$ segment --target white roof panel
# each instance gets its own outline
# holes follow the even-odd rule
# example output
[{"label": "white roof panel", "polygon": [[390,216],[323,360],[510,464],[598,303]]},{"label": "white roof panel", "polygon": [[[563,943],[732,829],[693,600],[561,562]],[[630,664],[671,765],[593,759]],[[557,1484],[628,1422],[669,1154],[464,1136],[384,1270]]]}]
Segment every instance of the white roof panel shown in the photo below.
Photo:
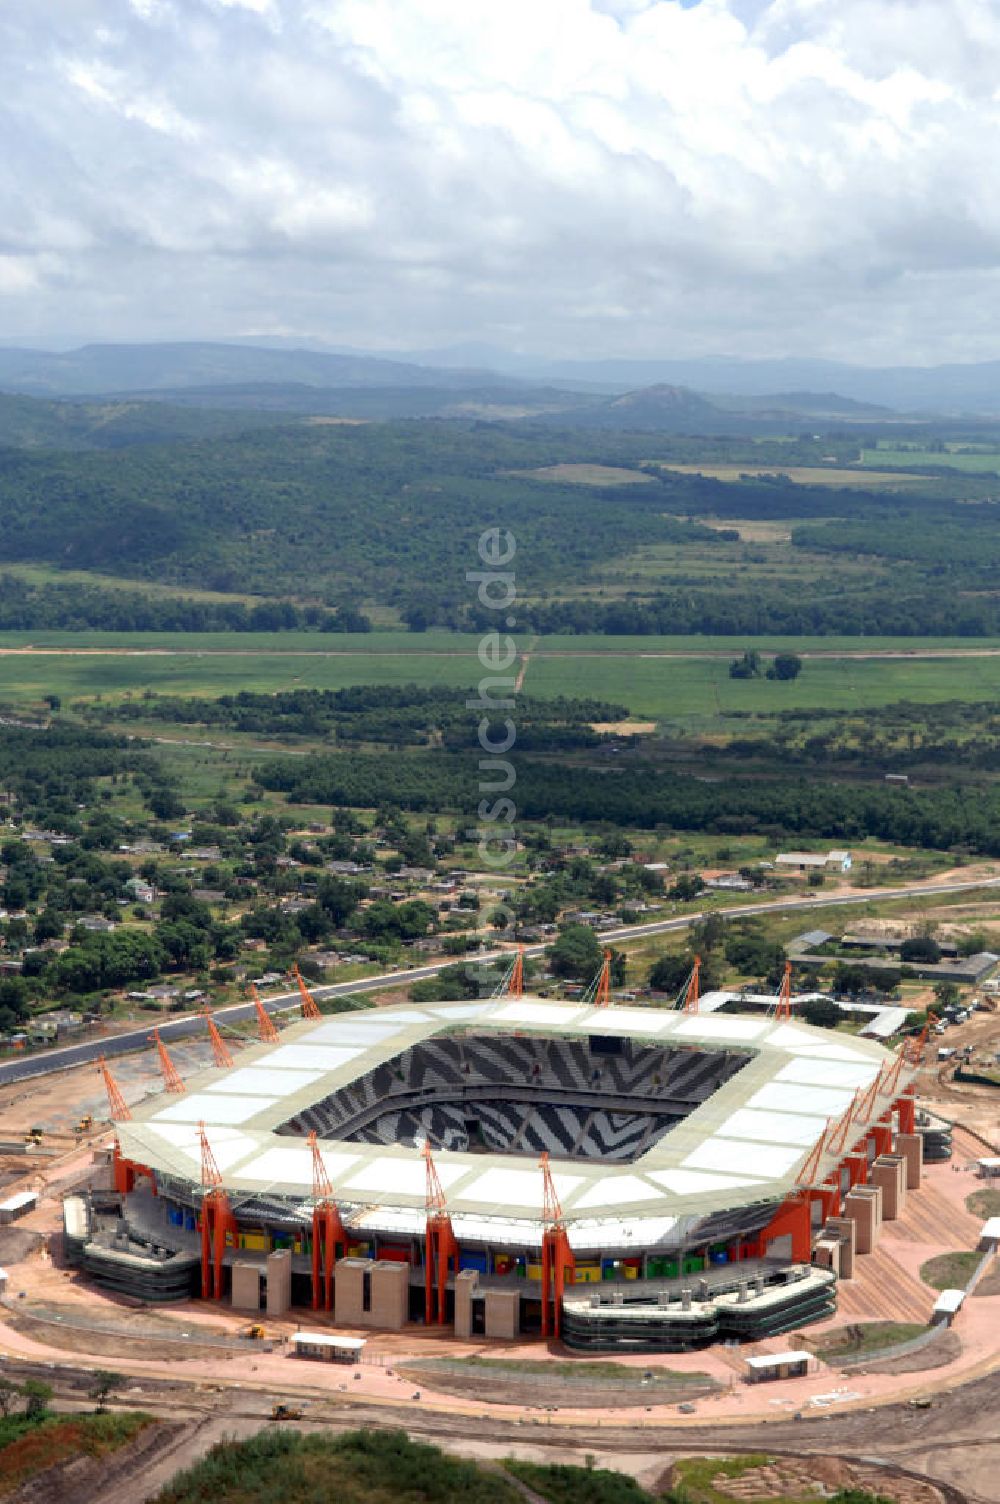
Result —
[{"label": "white roof panel", "polygon": [[573,1202],[574,1210],[596,1205],[617,1206],[638,1202],[661,1199],[661,1193],[641,1177],[633,1174],[617,1175],[608,1175],[599,1180],[580,1195],[576,1196]]},{"label": "white roof panel", "polygon": [[[461,1200],[501,1205],[512,1204],[541,1212],[543,1201],[543,1179],[537,1168],[519,1169],[495,1166],[482,1173],[470,1185],[461,1187]],[[562,1200],[584,1183],[585,1176],[554,1172],[553,1178],[557,1194]]]},{"label": "white roof panel", "polygon": [[377,1043],[399,1032],[403,1026],[402,1022],[384,1021],[380,1018],[358,1020],[349,1015],[328,1019],[317,1027],[309,1043],[337,1045],[361,1044],[366,1045]]},{"label": "white roof panel", "polygon": [[436,1009],[435,1013],[448,1018],[466,1018],[477,1017],[490,1010],[492,1005],[489,1001],[479,1003],[470,1003],[455,1005],[446,1005]]},{"label": "white roof panel", "polygon": [[775,1081],[853,1089],[870,1085],[878,1073],[879,1067],[875,1062],[857,1063],[836,1060],[818,1059],[798,1059],[787,1062],[775,1075]]},{"label": "white roof panel", "polygon": [[227,1096],[221,1093],[213,1095],[206,1091],[180,1097],[156,1113],[151,1121],[155,1124],[163,1122],[205,1123],[207,1128],[217,1125],[236,1125],[244,1123],[261,1112],[271,1104],[267,1099],[256,1097]]},{"label": "white roof panel", "polygon": [[274,1072],[263,1067],[248,1066],[229,1072],[207,1087],[207,1091],[231,1094],[260,1095],[271,1099],[292,1094],[323,1079],[323,1071],[304,1072],[284,1071]]},{"label": "white roof panel", "polygon": [[726,1135],[736,1138],[774,1143],[792,1144],[806,1147],[814,1145],[826,1126],[826,1118],[819,1116],[801,1116],[786,1112],[772,1112],[743,1108],[732,1113],[723,1126]]},{"label": "white roof panel", "polygon": [[[307,1145],[299,1146],[290,1141],[287,1146],[273,1145],[241,1167],[240,1177],[270,1183],[288,1182],[298,1185],[312,1185],[312,1155]],[[345,1172],[358,1161],[360,1155],[323,1150],[323,1162],[335,1189]]]},{"label": "white roof panel", "polygon": [[[426,1169],[422,1158],[415,1152],[411,1160],[381,1155],[363,1166],[344,1181],[344,1191],[361,1191],[410,1195],[424,1198],[426,1187]],[[444,1190],[468,1172],[465,1166],[436,1162],[437,1172]]]},{"label": "white roof panel", "polygon": [[318,1070],[324,1073],[332,1072],[363,1054],[362,1048],[339,1048],[322,1044],[291,1043],[282,1045],[267,1054],[258,1064],[269,1069]]},{"label": "white roof panel", "polygon": [[577,1017],[582,1010],[578,1007],[537,1002],[523,999],[498,1006],[492,1015],[493,1021],[528,1024],[564,1024]]},{"label": "white roof panel", "polygon": [[577,1021],[575,1027],[591,1032],[612,1034],[621,1033],[658,1034],[666,1030],[672,1021],[669,1014],[663,1011],[650,1008],[614,1007],[596,1009],[584,1020]]},{"label": "white roof panel", "polygon": [[715,1042],[728,1040],[743,1041],[756,1040],[768,1027],[768,1020],[725,1014],[712,1014],[708,1016],[689,1015],[680,1022],[674,1032],[678,1036],[701,1038]]},{"label": "white roof panel", "polygon": [[760,1088],[746,1103],[749,1108],[791,1113],[821,1113],[828,1117],[841,1114],[850,1105],[854,1095],[852,1090],[846,1089],[824,1088],[793,1083],[783,1083],[771,1082]]},{"label": "white roof panel", "polygon": [[683,1166],[690,1168],[745,1173],[767,1179],[774,1179],[786,1173],[803,1155],[802,1148],[747,1142],[716,1136],[706,1140],[684,1159]]},{"label": "white roof panel", "polygon": [[[255,1148],[255,1139],[231,1129],[220,1127],[206,1130],[213,1156],[220,1170],[224,1171],[240,1161]],[[158,1123],[154,1129],[159,1136],[179,1149],[200,1167],[200,1140],[197,1127]]]},{"label": "white roof panel", "polygon": [[420,1022],[428,1020],[428,1014],[416,1009],[393,1008],[391,1009],[379,1009],[376,1021],[380,1023],[393,1022]]},{"label": "white roof panel", "polygon": [[654,1181],[669,1191],[680,1196],[752,1186],[762,1183],[756,1179],[730,1175],[713,1174],[691,1169],[678,1168],[667,1170],[652,1170],[647,1173],[647,1178]]}]

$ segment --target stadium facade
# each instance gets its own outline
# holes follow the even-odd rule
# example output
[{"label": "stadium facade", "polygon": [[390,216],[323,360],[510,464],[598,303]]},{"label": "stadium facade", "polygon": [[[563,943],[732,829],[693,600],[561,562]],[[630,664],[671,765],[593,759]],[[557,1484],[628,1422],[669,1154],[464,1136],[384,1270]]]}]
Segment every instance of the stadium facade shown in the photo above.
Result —
[{"label": "stadium facade", "polygon": [[181,1093],[159,1095],[116,1126],[115,1178],[119,1201],[111,1231],[95,1205],[75,1206],[66,1246],[92,1277],[150,1299],[236,1295],[257,1268],[262,1301],[278,1310],[278,1269],[292,1304],[331,1310],[342,1325],[398,1325],[414,1319],[454,1324],[457,1335],[559,1334],[570,1346],[593,1350],[668,1351],[781,1332],[828,1315],[835,1307],[836,1273],[813,1260],[816,1243],[841,1215],[845,1199],[889,1161],[918,1181],[921,1149],[912,1093],[914,1054],[784,1019],[714,1010],[710,994],[696,1013],[625,1006],[598,1007],[523,997],[354,1012],[293,1024],[275,1041],[245,1050],[236,1068],[204,1070]]}]

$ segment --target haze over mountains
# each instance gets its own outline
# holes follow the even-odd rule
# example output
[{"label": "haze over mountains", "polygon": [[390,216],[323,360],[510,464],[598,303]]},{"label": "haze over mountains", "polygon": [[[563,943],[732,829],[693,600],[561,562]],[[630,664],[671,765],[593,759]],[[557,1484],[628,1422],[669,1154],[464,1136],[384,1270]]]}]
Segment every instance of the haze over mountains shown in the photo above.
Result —
[{"label": "haze over mountains", "polygon": [[675,429],[695,424],[714,429],[744,419],[795,414],[861,421],[898,414],[994,416],[1000,413],[1000,362],[929,367],[872,368],[811,359],[751,361],[722,358],[643,360],[545,360],[479,344],[376,355],[367,351],[303,346],[287,340],[119,344],[92,343],[73,350],[47,350],[0,344],[0,392],[51,399],[139,398],[195,406],[363,418],[422,417],[544,418],[570,426]]}]

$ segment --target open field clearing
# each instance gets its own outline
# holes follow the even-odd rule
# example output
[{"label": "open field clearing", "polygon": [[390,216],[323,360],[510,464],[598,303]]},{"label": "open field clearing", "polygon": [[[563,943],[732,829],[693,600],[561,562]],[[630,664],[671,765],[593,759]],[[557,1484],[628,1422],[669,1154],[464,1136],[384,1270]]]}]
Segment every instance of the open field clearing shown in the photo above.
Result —
[{"label": "open field clearing", "polygon": [[324,657],[248,651],[244,653],[216,653],[209,656],[182,652],[148,655],[119,652],[87,654],[33,653],[29,655],[0,656],[0,701],[38,702],[51,693],[67,699],[140,695],[147,689],[163,693],[214,696],[249,690],[265,693],[302,688],[334,690],[360,684],[451,684],[459,693],[476,684],[482,672],[473,653],[438,656],[387,653]]},{"label": "open field clearing", "polygon": [[[899,472],[874,469],[867,470],[816,466],[793,466],[780,468],[773,465],[756,466],[738,463],[720,464],[696,464],[649,461],[660,469],[683,474],[696,475],[727,482],[738,482],[744,477],[779,475],[796,484],[867,488],[874,486],[899,486],[905,481],[907,485],[926,479],[918,475],[902,477]],[[884,452],[875,452],[875,464],[891,462]],[[907,455],[902,463],[911,465],[920,462]]]},{"label": "open field clearing", "polygon": [[[0,632],[0,657],[25,653],[54,656],[131,654],[167,658],[209,656],[315,658],[464,658],[479,672],[478,652],[481,636],[438,630],[418,633],[403,631],[331,634],[311,632],[126,632],[39,630]],[[939,637],[816,635],[786,636],[765,633],[732,635],[692,634],[645,635],[551,634],[532,640],[532,656],[687,657],[738,656],[750,645],[763,652],[793,652],[811,657],[868,658],[879,655],[923,659],[939,656],[966,657],[1000,652],[1000,637]],[[509,634],[520,652],[527,648],[528,639],[515,631]]]},{"label": "open field clearing", "polygon": [[[657,657],[635,652],[628,655],[532,655],[524,681],[524,693],[545,697],[590,696],[627,705],[631,716],[643,720],[708,723],[735,712],[766,717],[781,709],[861,709],[907,699],[922,703],[959,699],[982,701],[1000,698],[1000,656],[856,659],[831,656],[808,660],[797,681],[730,680],[727,657]],[[478,662],[472,655],[368,654],[327,657],[262,652],[152,655],[122,653],[0,655],[0,701],[39,703],[46,694],[58,694],[64,698],[138,696],[145,691],[211,696],[248,690],[266,693],[295,688],[336,689],[359,684],[453,685],[458,694],[478,681]]]},{"label": "open field clearing", "polygon": [[561,463],[532,470],[511,473],[537,479],[594,486],[616,486],[650,482],[655,478],[640,471],[623,467],[581,463]]},{"label": "open field clearing", "polygon": [[788,682],[730,679],[726,659],[655,659],[638,654],[625,661],[608,656],[555,658],[533,652],[524,685],[526,693],[543,696],[590,696],[626,702],[632,716],[671,722],[697,721],[704,724],[730,712],[767,716],[781,709],[857,710],[907,699],[923,703],[959,699],[982,701],[1000,697],[1000,658],[934,659],[853,659],[830,657],[807,661],[798,679]]},{"label": "open field clearing", "polygon": [[863,451],[862,460],[865,465],[893,466],[903,469],[910,467],[925,467],[944,468],[971,473],[1000,474],[1000,451],[985,450],[966,453],[957,453],[950,447],[943,451],[905,448],[899,449],[881,447]]},{"label": "open field clearing", "polygon": [[258,654],[263,653],[309,654],[318,656],[369,655],[381,656],[416,655],[467,655],[474,660],[481,638],[476,634],[453,633],[445,630],[424,632],[322,633],[302,631],[272,632],[114,632],[83,630],[36,629],[0,632],[0,648],[50,648],[65,652],[92,649],[143,651],[185,655],[208,653]]}]

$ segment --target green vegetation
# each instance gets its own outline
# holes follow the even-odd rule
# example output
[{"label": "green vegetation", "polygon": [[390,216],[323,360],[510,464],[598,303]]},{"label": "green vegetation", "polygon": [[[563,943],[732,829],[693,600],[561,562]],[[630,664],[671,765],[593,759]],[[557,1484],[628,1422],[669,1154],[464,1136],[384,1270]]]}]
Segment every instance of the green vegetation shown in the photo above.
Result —
[{"label": "green vegetation", "polygon": [[972,1192],[966,1199],[966,1208],[972,1214],[985,1220],[992,1217],[1000,1216],[1000,1191],[992,1189],[982,1189]]},{"label": "green vegetation", "polygon": [[[439,1362],[448,1368],[480,1369],[485,1373],[527,1374],[533,1376],[548,1376],[582,1382],[614,1380],[638,1385],[642,1376],[641,1371],[634,1367],[608,1360],[554,1361],[523,1360],[492,1358],[472,1355],[467,1357],[451,1359],[421,1359],[420,1369],[429,1369]],[[694,1371],[676,1371],[657,1365],[654,1371],[657,1385],[675,1383],[686,1387],[693,1383],[714,1383],[706,1373]]]},{"label": "green vegetation", "polygon": [[402,1431],[358,1430],[335,1436],[328,1433],[301,1434],[269,1428],[243,1442],[218,1443],[199,1464],[180,1474],[156,1496],[155,1504],[270,1504],[277,1499],[292,1504],[379,1504],[470,1504],[522,1504],[522,1494],[500,1472],[448,1456],[433,1446],[413,1441]]},{"label": "green vegetation", "polygon": [[934,1289],[941,1290],[964,1287],[981,1260],[981,1256],[978,1252],[956,1251],[937,1256],[925,1262],[920,1269],[920,1278]]},{"label": "green vegetation", "polygon": [[[516,759],[519,820],[536,821],[551,817],[576,821],[609,821],[617,827],[663,825],[672,829],[737,834],[764,830],[782,837],[791,835],[854,841],[868,837],[941,850],[957,846],[985,854],[1000,854],[1000,787],[967,792],[946,788],[916,790],[885,785],[859,785],[777,777],[767,781],[734,777],[718,783],[676,773],[670,766],[635,761],[595,779],[589,767],[570,764],[558,766],[526,757]],[[324,754],[265,762],[254,773],[259,784],[298,803],[371,807],[386,799],[412,811],[472,810],[478,797],[475,769],[469,758],[447,753],[401,753],[388,764],[379,755],[360,752],[348,755]]]},{"label": "green vegetation", "polygon": [[[82,1456],[103,1457],[130,1443],[139,1432],[151,1422],[152,1417],[141,1412],[106,1413],[105,1400],[122,1383],[118,1375],[102,1373],[96,1376],[91,1397],[99,1400],[96,1413],[60,1416],[48,1409],[53,1392],[50,1385],[30,1378],[22,1386],[8,1379],[0,1379],[0,1499],[12,1494],[30,1479],[50,1468]],[[19,1401],[23,1401],[23,1411],[15,1411]]]},{"label": "green vegetation", "polygon": [[[676,1504],[731,1504],[733,1496],[729,1491],[713,1486],[713,1480],[720,1477],[727,1479],[740,1478],[770,1464],[774,1459],[760,1453],[739,1457],[717,1458],[688,1458],[679,1460],[674,1466],[673,1473]],[[847,1488],[828,1496],[829,1504],[891,1504],[890,1500],[863,1490]],[[809,1504],[817,1496],[811,1487],[796,1499],[784,1492],[779,1499],[760,1499],[759,1504]]]},{"label": "green vegetation", "polygon": [[914,447],[890,447],[880,445],[873,449],[866,449],[861,453],[864,465],[887,467],[903,470],[952,470],[993,475],[1000,474],[1000,450],[985,448],[958,448],[950,446],[937,449]]},{"label": "green vegetation", "polygon": [[817,1357],[828,1364],[836,1364],[838,1360],[877,1353],[912,1340],[928,1331],[925,1324],[882,1321],[872,1321],[853,1324],[827,1331],[810,1343]]},{"label": "green vegetation", "polygon": [[684,1504],[682,1497],[673,1491],[664,1494],[652,1495],[627,1476],[610,1470],[559,1464],[538,1464],[509,1458],[504,1464],[508,1472],[531,1489],[532,1493],[553,1504]]}]

